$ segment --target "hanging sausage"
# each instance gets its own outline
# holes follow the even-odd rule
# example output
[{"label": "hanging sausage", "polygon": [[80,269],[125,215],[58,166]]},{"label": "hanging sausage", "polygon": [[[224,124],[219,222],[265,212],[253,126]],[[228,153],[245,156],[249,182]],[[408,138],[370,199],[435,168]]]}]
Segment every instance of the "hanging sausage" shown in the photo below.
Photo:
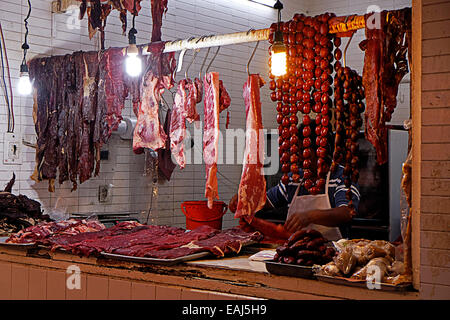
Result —
[{"label": "hanging sausage", "polygon": [[[293,182],[300,182],[299,167],[303,170],[303,178],[304,187],[312,194],[323,192],[330,165],[327,160],[328,147],[332,131],[330,121],[332,102],[330,98],[332,94],[331,84],[332,84],[333,36],[328,33],[328,21],[334,14],[327,13],[313,17],[297,14],[289,22],[281,22],[279,27],[283,32],[283,41],[287,48],[288,64],[288,71],[286,75],[275,79],[273,75],[269,75],[272,79],[269,86],[272,91],[271,96],[272,101],[277,102],[277,122],[279,126],[279,146],[281,169],[283,173],[282,182],[286,184],[289,182],[289,175],[291,171]],[[302,113],[302,133],[298,133],[298,112]],[[315,130],[316,138],[313,142],[311,124],[314,119],[314,112],[316,125]],[[273,36],[278,24],[272,24],[270,40],[273,44]],[[317,154],[317,166],[312,165],[313,153]],[[314,166],[318,170],[313,170]]]}]

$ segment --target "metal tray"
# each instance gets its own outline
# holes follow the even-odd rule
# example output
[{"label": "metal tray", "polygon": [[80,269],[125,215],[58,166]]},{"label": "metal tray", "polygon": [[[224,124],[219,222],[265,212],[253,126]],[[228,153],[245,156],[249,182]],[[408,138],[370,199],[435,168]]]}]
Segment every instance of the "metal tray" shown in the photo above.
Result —
[{"label": "metal tray", "polygon": [[[355,287],[359,287],[369,289],[365,280],[360,280],[350,279],[339,277],[335,277],[324,275],[319,275],[315,275],[318,280],[330,283]],[[396,285],[385,283],[376,283],[380,285],[380,290],[387,291],[406,291],[412,288],[412,284],[408,283]]]},{"label": "metal tray", "polygon": [[124,255],[101,252],[101,255],[107,258],[122,260],[126,261],[143,263],[165,265],[169,266],[188,261],[190,261],[206,257],[210,255],[210,252],[201,252],[181,257],[173,259],[164,259],[152,258],[140,257],[128,256]]},{"label": "metal tray", "polygon": [[265,260],[266,268],[269,273],[285,276],[297,277],[310,279],[314,279],[315,276],[312,270],[312,267],[281,263],[270,260]]},{"label": "metal tray", "polygon": [[4,242],[10,237],[0,237],[0,245],[16,247],[27,248],[34,247],[35,245],[35,243],[8,243]]}]

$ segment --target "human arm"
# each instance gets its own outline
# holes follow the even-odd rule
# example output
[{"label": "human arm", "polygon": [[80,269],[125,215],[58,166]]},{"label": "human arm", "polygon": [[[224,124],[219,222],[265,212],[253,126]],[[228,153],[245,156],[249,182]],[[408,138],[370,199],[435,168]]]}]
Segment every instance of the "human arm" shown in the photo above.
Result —
[{"label": "human arm", "polygon": [[351,220],[352,216],[348,207],[346,206],[339,206],[341,207],[319,210],[312,210],[305,212],[294,213],[289,217],[285,223],[285,227],[288,231],[293,232],[301,229],[312,223],[329,227],[337,227],[343,224],[347,223]]}]

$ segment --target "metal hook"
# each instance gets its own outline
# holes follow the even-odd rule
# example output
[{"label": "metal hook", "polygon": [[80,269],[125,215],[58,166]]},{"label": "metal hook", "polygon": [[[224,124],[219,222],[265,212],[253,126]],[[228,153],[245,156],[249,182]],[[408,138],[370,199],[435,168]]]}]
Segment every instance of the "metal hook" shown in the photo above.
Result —
[{"label": "metal hook", "polygon": [[208,49],[202,64],[199,72],[199,77],[201,80],[201,74],[205,63],[209,54],[211,47],[208,47]]},{"label": "metal hook", "polygon": [[215,59],[220,49],[220,46],[219,46],[216,52],[210,62],[205,72],[206,73],[208,73],[208,71],[210,67],[212,64],[212,63]]},{"label": "metal hook", "polygon": [[249,68],[250,63],[252,59],[253,58],[257,48],[259,44],[259,41],[257,41],[255,48],[254,48],[252,53],[247,64],[246,69],[248,75],[250,75]]},{"label": "metal hook", "polygon": [[346,55],[347,49],[352,39],[354,34],[355,34],[355,30],[354,33],[353,31],[348,42],[344,50],[343,57],[343,66],[345,69],[346,65]]},{"label": "metal hook", "polygon": [[188,66],[185,71],[185,79],[188,79],[188,71],[195,59],[197,55],[200,50],[201,49],[195,49],[194,51],[193,58]]},{"label": "metal hook", "polygon": [[180,72],[181,71],[184,55],[186,51],[186,49],[183,49],[180,54],[179,56],[178,67],[176,72]]}]

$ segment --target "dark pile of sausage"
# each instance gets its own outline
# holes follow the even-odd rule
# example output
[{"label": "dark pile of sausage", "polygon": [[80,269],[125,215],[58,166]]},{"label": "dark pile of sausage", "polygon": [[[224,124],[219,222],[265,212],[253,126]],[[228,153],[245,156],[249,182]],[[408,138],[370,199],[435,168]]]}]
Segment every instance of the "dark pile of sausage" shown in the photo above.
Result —
[{"label": "dark pile of sausage", "polygon": [[312,266],[315,264],[325,264],[331,261],[335,253],[334,248],[325,246],[328,240],[324,238],[320,232],[312,229],[304,229],[294,233],[284,244],[276,249],[276,253],[274,257],[274,261],[289,264],[293,264],[305,266]]},{"label": "dark pile of sausage", "polygon": [[[340,38],[328,33],[328,21],[334,14],[327,13],[313,17],[296,14],[292,21],[280,22],[279,28],[283,31],[283,41],[287,48],[288,58],[287,57],[288,71],[286,75],[276,78],[270,73],[271,100],[277,103],[277,122],[279,126],[279,149],[283,184],[289,183],[289,173],[292,173],[292,181],[296,183],[301,182],[310,194],[323,193],[330,164],[335,171],[337,163],[345,166],[346,185],[349,190],[347,196],[351,199],[351,181],[356,182],[358,178],[358,146],[356,141],[362,121],[360,114],[364,109],[362,102],[364,95],[361,84],[361,77],[348,68],[342,68],[340,61],[342,54],[340,48]],[[330,163],[329,146],[332,142],[333,136],[331,119],[334,111],[338,132],[335,138],[335,151],[333,164]],[[334,110],[332,98],[333,70],[332,62],[336,59],[334,69],[339,76],[334,79],[334,86],[338,85],[335,95]],[[302,132],[298,134],[298,112],[303,113],[302,124]],[[273,43],[273,34],[278,26],[273,23],[269,42]],[[311,138],[313,133],[311,127],[311,122],[315,121],[315,140]],[[313,151],[317,157],[317,167],[312,162]],[[303,171],[303,180],[298,172],[300,167]]]}]

